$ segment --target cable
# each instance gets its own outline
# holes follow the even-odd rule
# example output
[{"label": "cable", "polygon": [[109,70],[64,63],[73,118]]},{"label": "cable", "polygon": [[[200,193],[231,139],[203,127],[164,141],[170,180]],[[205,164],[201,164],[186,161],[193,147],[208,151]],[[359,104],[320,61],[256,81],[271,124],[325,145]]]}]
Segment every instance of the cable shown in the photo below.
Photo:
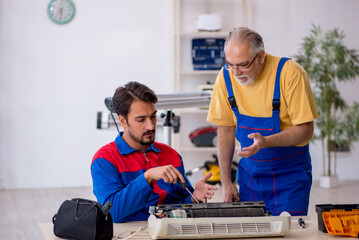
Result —
[{"label": "cable", "polygon": [[[146,227],[136,227],[128,229],[127,230],[123,232],[118,234],[116,238],[117,239],[125,240],[126,239],[142,239],[146,238],[150,239],[149,235],[148,234],[148,228]],[[131,232],[129,236],[122,238],[121,235],[122,235],[129,232]],[[140,234],[142,234],[141,233],[145,235],[143,236],[135,236]]]}]

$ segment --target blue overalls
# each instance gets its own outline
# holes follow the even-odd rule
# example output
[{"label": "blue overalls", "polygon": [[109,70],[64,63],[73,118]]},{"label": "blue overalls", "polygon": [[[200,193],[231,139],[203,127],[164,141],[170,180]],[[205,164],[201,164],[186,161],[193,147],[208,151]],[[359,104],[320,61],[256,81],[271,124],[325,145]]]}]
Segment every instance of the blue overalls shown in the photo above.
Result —
[{"label": "blue overalls", "polygon": [[[241,158],[238,165],[237,178],[239,186],[239,194],[241,201],[265,201],[266,209],[273,215],[278,215],[285,210],[292,215],[307,215],[308,210],[310,190],[312,182],[312,177],[311,160],[308,145],[301,147],[287,147],[263,148],[254,155],[249,158]],[[272,135],[281,131],[280,126],[279,112],[280,100],[280,76],[282,68],[288,58],[281,58],[278,65],[272,104],[273,108],[271,117],[253,117],[240,114],[237,107],[233,92],[228,71],[223,67],[223,72],[229,98],[228,99],[237,119],[237,126],[235,134],[237,140],[241,143],[241,147],[247,147],[253,144],[253,140],[246,137],[251,133],[259,133],[264,136]]]}]

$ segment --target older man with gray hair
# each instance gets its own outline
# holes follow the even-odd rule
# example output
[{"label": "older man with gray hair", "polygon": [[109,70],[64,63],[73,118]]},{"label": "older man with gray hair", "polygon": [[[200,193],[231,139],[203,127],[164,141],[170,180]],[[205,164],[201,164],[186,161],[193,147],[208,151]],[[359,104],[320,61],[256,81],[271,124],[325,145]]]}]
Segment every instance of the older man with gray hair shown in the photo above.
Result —
[{"label": "older man with gray hair", "polygon": [[[305,70],[296,62],[288,58],[282,58],[266,53],[262,37],[256,31],[243,27],[232,30],[228,37],[225,44],[226,63],[219,73],[214,88],[209,111],[207,121],[218,126],[218,150],[223,197],[226,202],[235,200],[248,201],[265,201],[267,209],[274,215],[278,215],[285,210],[292,215],[307,215],[312,178],[311,159],[309,152],[309,142],[313,134],[313,122],[318,115],[308,76]],[[239,191],[231,181],[230,175],[233,156],[235,148],[235,138],[239,141],[241,147],[236,153],[240,158],[237,175]]]}]

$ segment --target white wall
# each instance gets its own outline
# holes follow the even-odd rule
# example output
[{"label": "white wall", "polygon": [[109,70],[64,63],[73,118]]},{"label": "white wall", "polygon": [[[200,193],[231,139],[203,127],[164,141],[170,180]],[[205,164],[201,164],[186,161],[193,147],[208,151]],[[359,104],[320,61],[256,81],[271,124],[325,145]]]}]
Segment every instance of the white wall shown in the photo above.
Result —
[{"label": "white wall", "polygon": [[91,185],[90,164],[95,151],[101,146],[113,140],[116,135],[115,131],[96,130],[96,113],[105,109],[103,102],[104,98],[113,95],[115,88],[131,80],[140,81],[150,86],[157,92],[172,92],[172,31],[171,1],[162,0],[129,0],[125,1],[111,0],[72,0],[76,6],[76,17],[67,25],[58,25],[51,22],[47,15],[47,5],[51,1],[1,0],[1,34],[0,116],[0,178],[6,188],[23,188]]},{"label": "white wall", "polygon": [[[103,98],[112,95],[116,87],[130,80],[140,81],[150,86],[158,93],[167,93],[172,91],[172,2],[168,0],[101,0],[73,0],[76,6],[76,15],[72,22],[62,26],[52,23],[45,12],[49,1],[0,0],[0,184],[7,188],[29,188],[91,185],[91,178],[89,169],[92,156],[99,147],[114,139],[116,131],[96,130],[96,112],[104,110]],[[252,27],[263,35],[267,51],[276,55],[294,56],[303,37],[307,35],[312,23],[321,25],[324,29],[341,28],[347,36],[345,42],[348,47],[359,49],[358,33],[357,29],[359,4],[358,0],[252,0],[253,7]],[[357,157],[359,149],[358,143],[353,151],[344,154],[337,171],[341,179],[356,178],[359,167]],[[315,179],[321,174],[321,152],[320,144],[312,145],[313,171]],[[359,100],[355,90],[358,89],[359,82],[349,86],[343,86],[343,94],[348,101]]]},{"label": "white wall", "polygon": [[[359,50],[359,33],[358,29],[359,17],[358,13],[359,9],[359,1],[355,0],[277,0],[271,1],[253,0],[253,10],[252,27],[258,31],[264,39],[265,45],[267,52],[280,56],[285,56],[294,57],[299,48],[303,38],[309,34],[312,24],[319,25],[325,30],[331,30],[335,28],[341,29],[346,35],[344,42],[348,48]],[[359,165],[359,143],[356,143],[350,152],[338,153],[337,173],[340,180],[353,179],[358,179]],[[322,151],[320,141],[311,144],[311,150],[313,169],[313,178],[317,180],[322,173]],[[359,86],[359,80],[351,84],[339,85],[343,98],[350,104],[354,101],[359,101],[359,95],[356,93]]]}]

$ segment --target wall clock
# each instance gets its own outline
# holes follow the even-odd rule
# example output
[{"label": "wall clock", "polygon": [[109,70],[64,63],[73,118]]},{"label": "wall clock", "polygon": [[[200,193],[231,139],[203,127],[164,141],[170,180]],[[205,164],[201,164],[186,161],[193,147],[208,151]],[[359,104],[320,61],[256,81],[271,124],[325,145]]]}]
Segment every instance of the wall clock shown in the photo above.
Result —
[{"label": "wall clock", "polygon": [[72,20],[75,14],[75,7],[72,1],[70,0],[51,0],[48,6],[48,7],[47,11],[49,16],[52,21],[58,24],[63,24],[67,23]]}]

